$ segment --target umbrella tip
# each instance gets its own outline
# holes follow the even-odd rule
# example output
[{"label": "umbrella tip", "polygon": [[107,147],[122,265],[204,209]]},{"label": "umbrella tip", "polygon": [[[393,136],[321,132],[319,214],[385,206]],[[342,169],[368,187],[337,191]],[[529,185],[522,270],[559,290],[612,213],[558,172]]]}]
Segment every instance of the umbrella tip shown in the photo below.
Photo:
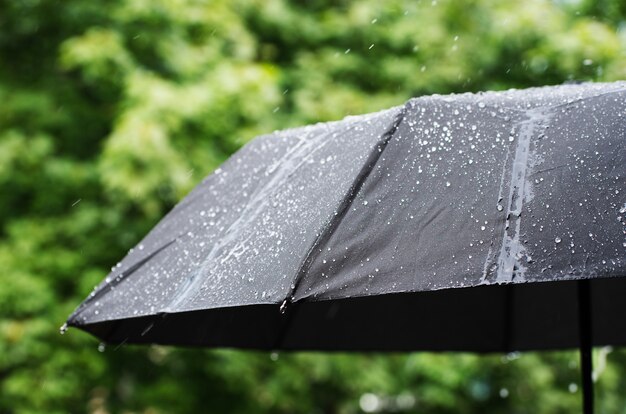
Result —
[{"label": "umbrella tip", "polygon": [[280,313],[283,314],[286,312],[287,307],[288,303],[288,299],[285,299],[282,303],[279,309]]},{"label": "umbrella tip", "polygon": [[64,323],[59,329],[60,334],[63,335],[67,332],[68,328],[68,327],[67,323]]}]

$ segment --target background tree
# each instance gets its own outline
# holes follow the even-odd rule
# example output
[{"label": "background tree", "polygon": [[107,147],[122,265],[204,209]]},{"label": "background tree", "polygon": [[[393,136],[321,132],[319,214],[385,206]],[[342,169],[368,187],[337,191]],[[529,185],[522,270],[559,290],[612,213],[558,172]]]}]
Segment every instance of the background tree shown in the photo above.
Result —
[{"label": "background tree", "polygon": [[[457,413],[572,413],[580,408],[578,356],[571,352],[478,356],[466,354],[289,354],[126,347],[100,351],[93,338],[75,331],[61,338],[57,327],[108,271],[182,196],[244,143],[259,134],[286,127],[336,119],[401,104],[411,96],[552,84],[581,80],[610,81],[626,77],[626,11],[621,1],[475,0],[464,1],[228,0],[0,0],[0,413],[109,412],[200,412],[355,413],[359,411]],[[596,351],[598,412],[626,414],[626,353],[605,348]]]}]

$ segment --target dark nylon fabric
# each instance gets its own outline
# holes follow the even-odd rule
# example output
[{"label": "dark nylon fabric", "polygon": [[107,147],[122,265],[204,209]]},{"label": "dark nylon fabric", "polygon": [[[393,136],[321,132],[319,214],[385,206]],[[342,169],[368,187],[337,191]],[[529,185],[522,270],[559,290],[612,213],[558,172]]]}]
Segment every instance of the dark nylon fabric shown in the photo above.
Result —
[{"label": "dark nylon fabric", "polygon": [[353,182],[368,161],[371,153],[376,152],[385,132],[394,124],[399,107],[381,113],[281,132],[255,139],[227,161],[218,171],[208,177],[165,217],[114,269],[104,282],[70,318],[72,324],[81,324],[116,319],[211,308],[257,304],[280,304],[290,293],[292,284],[312,245],[334,215],[335,210],[348,196]]},{"label": "dark nylon fabric", "polygon": [[[122,261],[67,322],[112,343],[154,343],[270,349],[381,350],[451,350],[500,351],[572,347],[578,344],[576,279],[591,278],[594,344],[626,344],[625,314],[626,270],[626,88],[624,83],[571,85],[494,93],[423,97],[409,101],[404,107],[338,122],[291,130],[255,139],[197,187]],[[282,315],[277,308],[286,301],[286,312]]]},{"label": "dark nylon fabric", "polygon": [[622,210],[626,199],[626,91],[620,90],[567,103],[524,110],[505,109],[496,102],[488,104],[447,102],[439,98],[418,99],[410,102],[402,122],[339,226],[320,250],[318,257],[296,292],[296,300],[341,298],[393,292],[423,291],[498,283],[514,283],[617,276],[626,274],[626,253]]}]

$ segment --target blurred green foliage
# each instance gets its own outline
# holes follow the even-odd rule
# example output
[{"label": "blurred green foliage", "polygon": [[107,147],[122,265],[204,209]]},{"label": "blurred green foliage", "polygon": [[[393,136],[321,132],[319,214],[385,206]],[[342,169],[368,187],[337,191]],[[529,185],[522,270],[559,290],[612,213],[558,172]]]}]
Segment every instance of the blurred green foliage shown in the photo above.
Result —
[{"label": "blurred green foliage", "polygon": [[[411,96],[561,83],[570,80],[614,80],[626,77],[626,8],[620,0],[433,1],[263,0],[206,1],[200,0],[0,0],[0,413],[129,412],[143,413],[252,412],[295,413],[420,412],[443,413],[572,413],[580,409],[578,354],[567,352],[480,356],[465,354],[289,354],[126,347],[98,352],[96,340],[76,330],[61,338],[57,330],[65,318],[117,261],[186,193],[248,139],[271,130],[369,112],[399,104]],[[626,352],[596,349],[598,413],[626,413]]]}]

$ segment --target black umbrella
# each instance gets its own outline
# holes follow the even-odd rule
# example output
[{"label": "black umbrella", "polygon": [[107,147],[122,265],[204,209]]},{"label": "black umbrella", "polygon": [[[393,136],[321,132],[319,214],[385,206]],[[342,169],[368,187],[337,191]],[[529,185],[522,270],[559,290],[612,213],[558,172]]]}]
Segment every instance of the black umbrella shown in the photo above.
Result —
[{"label": "black umbrella", "polygon": [[591,410],[591,345],[626,345],[626,154],[626,83],[572,85],[493,93],[422,97],[387,111],[270,134],[253,140],[201,183],[146,236],[72,314],[67,322],[111,343],[143,343],[295,350],[457,350],[484,352],[582,347],[586,410]]}]

